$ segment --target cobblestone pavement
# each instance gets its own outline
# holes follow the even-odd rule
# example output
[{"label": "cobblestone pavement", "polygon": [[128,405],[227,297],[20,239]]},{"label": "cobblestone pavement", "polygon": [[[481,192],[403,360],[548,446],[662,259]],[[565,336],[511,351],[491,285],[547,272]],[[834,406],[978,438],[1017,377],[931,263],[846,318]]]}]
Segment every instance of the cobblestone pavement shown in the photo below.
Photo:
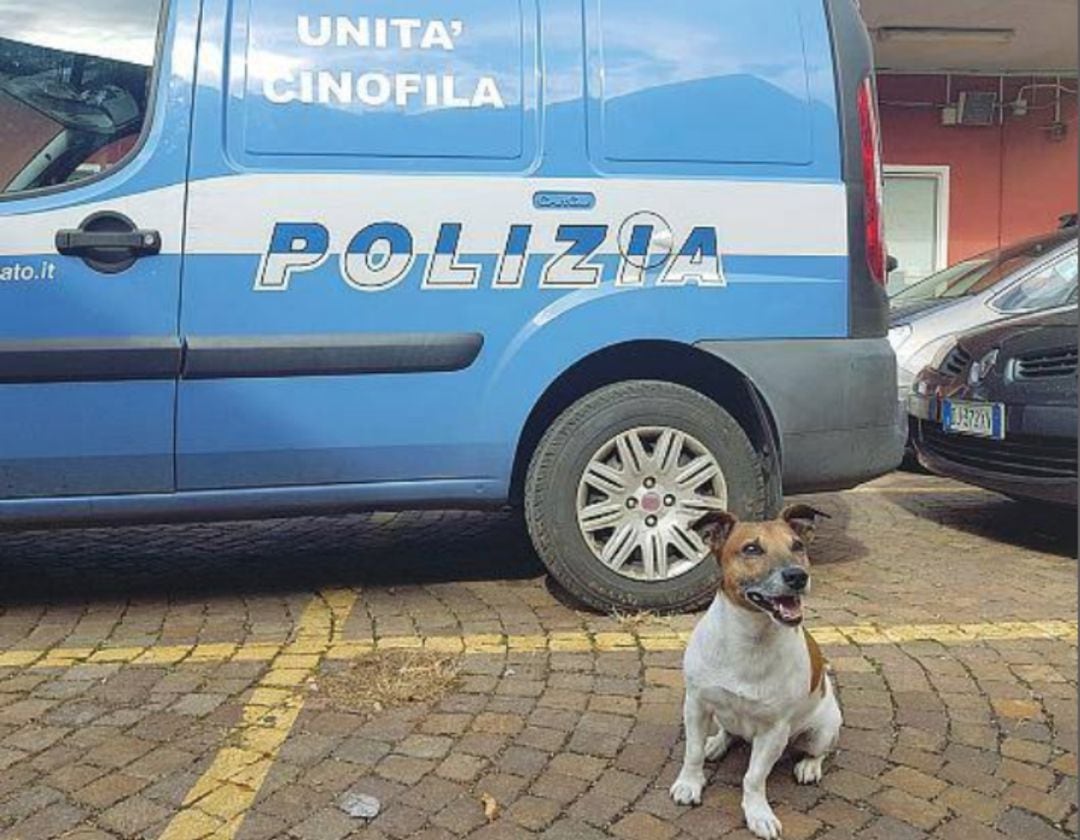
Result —
[{"label": "cobblestone pavement", "polygon": [[[681,754],[681,647],[695,618],[610,617],[577,611],[543,576],[514,516],[428,513],[277,522],[0,534],[0,837],[294,838],[313,840],[404,838],[748,838],[738,809],[747,749],[736,748],[714,768],[701,808],[677,808],[666,796]],[[797,787],[787,758],[775,769],[768,792],[789,838],[1058,838],[1076,835],[1076,548],[1074,520],[927,476],[899,474],[846,493],[809,498],[831,515],[812,551],[817,568],[808,622],[832,663],[846,719],[840,747],[820,786]],[[363,654],[420,648],[456,657],[461,679],[440,699],[366,715],[343,710],[319,691],[319,681]],[[370,824],[348,816],[335,804],[345,790],[375,795],[383,810]]]}]

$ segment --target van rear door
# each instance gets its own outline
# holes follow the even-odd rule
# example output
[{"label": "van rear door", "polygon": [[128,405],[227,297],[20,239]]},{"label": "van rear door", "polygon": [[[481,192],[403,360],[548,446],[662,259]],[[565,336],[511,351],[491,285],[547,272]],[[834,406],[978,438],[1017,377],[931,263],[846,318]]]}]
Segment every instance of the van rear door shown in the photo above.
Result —
[{"label": "van rear door", "polygon": [[11,0],[5,4],[0,51],[0,499],[168,491],[174,490],[173,443],[176,378],[181,356],[177,327],[183,214],[197,0],[111,4],[56,0]]}]

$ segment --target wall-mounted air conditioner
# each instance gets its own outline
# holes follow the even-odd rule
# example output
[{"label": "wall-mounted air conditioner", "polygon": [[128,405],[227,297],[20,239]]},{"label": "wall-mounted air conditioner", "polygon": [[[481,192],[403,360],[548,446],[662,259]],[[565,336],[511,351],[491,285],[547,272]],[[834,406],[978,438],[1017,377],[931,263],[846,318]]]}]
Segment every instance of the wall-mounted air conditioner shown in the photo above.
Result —
[{"label": "wall-mounted air conditioner", "polygon": [[943,112],[943,123],[966,126],[990,126],[995,124],[997,112],[997,96],[996,92],[980,91],[965,91],[958,94],[958,100],[952,115],[952,122],[948,121],[945,112]]}]

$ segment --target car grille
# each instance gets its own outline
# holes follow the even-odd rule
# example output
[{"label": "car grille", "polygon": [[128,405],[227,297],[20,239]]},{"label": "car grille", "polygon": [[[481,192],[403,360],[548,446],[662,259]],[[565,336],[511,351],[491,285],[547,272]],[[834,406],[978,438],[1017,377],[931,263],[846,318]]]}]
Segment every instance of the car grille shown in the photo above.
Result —
[{"label": "car grille", "polygon": [[1028,436],[1017,436],[1001,441],[946,433],[936,424],[926,421],[919,421],[919,440],[924,449],[932,454],[954,463],[989,472],[1039,478],[1077,478],[1077,443],[1075,439],[1058,439]]},{"label": "car grille", "polygon": [[963,348],[958,345],[953,348],[947,355],[942,363],[940,368],[942,372],[952,376],[958,376],[964,373],[967,369],[971,361],[971,355]]},{"label": "car grille", "polygon": [[1076,348],[1069,348],[1054,351],[1028,355],[1017,358],[1015,364],[1015,378],[1020,379],[1037,379],[1075,375],[1077,371],[1077,362],[1078,356]]}]

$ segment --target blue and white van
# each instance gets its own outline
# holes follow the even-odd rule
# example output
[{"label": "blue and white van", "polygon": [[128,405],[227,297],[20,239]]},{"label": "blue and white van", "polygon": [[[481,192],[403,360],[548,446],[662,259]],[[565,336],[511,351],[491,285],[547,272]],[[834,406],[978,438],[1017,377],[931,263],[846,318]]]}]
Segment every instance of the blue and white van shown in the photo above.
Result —
[{"label": "blue and white van", "polygon": [[523,507],[539,554],[561,584],[593,607],[682,609],[709,599],[719,573],[694,527],[704,511],[726,507],[747,518],[772,513],[787,493],[847,487],[894,468],[901,456],[893,354],[887,341],[877,128],[870,45],[854,0],[325,0],[9,0],[0,32],[0,525],[7,527],[330,513],[389,507]]}]

